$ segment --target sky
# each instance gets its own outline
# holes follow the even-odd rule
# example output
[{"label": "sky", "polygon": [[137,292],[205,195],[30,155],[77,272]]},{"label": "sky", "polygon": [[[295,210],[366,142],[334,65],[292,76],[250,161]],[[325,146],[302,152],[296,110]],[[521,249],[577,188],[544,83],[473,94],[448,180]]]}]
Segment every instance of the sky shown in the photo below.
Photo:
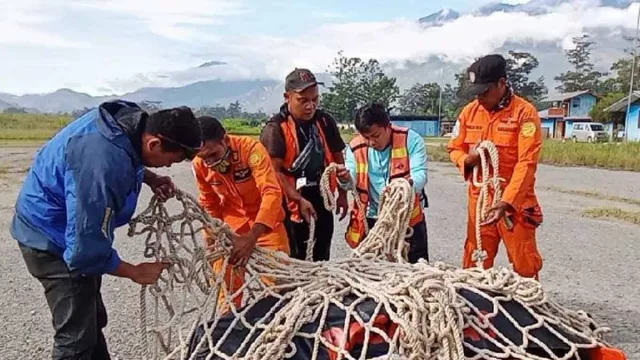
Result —
[{"label": "sky", "polygon": [[[69,88],[94,95],[126,93],[147,86],[178,86],[199,80],[281,79],[294,67],[306,67],[318,72],[326,70],[340,50],[347,56],[372,57],[385,62],[419,61],[433,55],[444,56],[453,61],[462,61],[491,51],[508,41],[521,40],[554,41],[564,44],[590,26],[635,28],[637,4],[627,9],[598,8],[598,0],[573,0],[545,15],[531,16],[523,13],[497,14],[481,18],[468,15],[441,27],[425,29],[415,21],[446,6],[461,12],[468,12],[489,2],[481,0],[327,0],[319,1],[277,0],[0,0],[0,91],[17,94],[50,92],[60,88]],[[197,67],[208,61],[222,61],[227,65],[204,68]]]}]

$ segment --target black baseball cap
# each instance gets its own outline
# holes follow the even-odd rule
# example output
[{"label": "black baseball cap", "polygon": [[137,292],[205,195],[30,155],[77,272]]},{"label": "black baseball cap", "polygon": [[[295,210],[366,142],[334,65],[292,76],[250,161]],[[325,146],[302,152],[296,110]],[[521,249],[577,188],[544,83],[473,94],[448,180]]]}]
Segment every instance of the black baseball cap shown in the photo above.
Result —
[{"label": "black baseball cap", "polygon": [[487,91],[491,83],[497,83],[502,78],[506,78],[506,61],[504,57],[498,54],[491,54],[483,57],[474,62],[467,70],[469,85],[466,90],[470,94],[476,96],[481,94]]},{"label": "black baseball cap", "polygon": [[314,74],[308,69],[296,68],[292,72],[288,74],[285,80],[285,91],[292,91],[299,92],[304,90],[312,86],[319,85],[324,85],[324,82],[318,82]]}]

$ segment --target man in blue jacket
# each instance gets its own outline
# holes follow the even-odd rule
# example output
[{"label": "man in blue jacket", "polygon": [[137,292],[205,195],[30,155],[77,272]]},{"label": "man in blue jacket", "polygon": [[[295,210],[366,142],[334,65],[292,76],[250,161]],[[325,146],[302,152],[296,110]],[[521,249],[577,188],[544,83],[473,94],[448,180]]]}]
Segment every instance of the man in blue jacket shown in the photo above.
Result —
[{"label": "man in blue jacket", "polygon": [[156,262],[133,265],[123,261],[113,247],[114,229],[128,223],[134,214],[142,183],[146,183],[162,200],[173,195],[174,185],[168,177],[161,177],[146,169],[148,167],[165,167],[194,157],[201,144],[200,128],[191,110],[185,107],[164,110],[149,115],[133,103],[122,101],[105,102],[68,125],[40,149],[26,178],[17,200],[11,230],[12,236],[17,240],[30,274],[41,282],[53,318],[54,336],[53,359],[110,359],[102,329],[107,325],[107,316],[100,292],[102,275],[107,274],[128,278],[139,284],[155,284],[161,272],[170,264]]}]

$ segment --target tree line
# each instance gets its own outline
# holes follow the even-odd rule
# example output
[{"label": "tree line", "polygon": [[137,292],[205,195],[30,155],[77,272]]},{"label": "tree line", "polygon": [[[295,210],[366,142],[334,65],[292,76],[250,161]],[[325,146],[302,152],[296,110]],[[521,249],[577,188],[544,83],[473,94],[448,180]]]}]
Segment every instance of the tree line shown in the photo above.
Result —
[{"label": "tree line", "polygon": [[[365,61],[357,57],[346,57],[340,52],[329,69],[333,82],[321,99],[322,106],[341,121],[352,122],[357,108],[367,102],[378,101],[386,105],[391,113],[410,115],[441,115],[446,118],[454,119],[465,104],[473,98],[464,92],[469,78],[465,69],[454,75],[454,83],[442,85],[435,83],[416,83],[401,93],[396,79],[385,74],[379,62],[374,59]],[[629,46],[625,51],[625,55],[612,64],[609,72],[596,71],[592,59],[592,53],[595,43],[588,34],[573,38],[574,48],[564,52],[571,69],[554,77],[558,84],[554,89],[558,92],[563,93],[579,91],[591,91],[601,99],[591,113],[594,121],[609,122],[616,120],[615,115],[604,112],[605,108],[626,96],[630,84],[633,55],[633,47]],[[532,74],[540,65],[538,59],[530,53],[511,50],[506,55],[508,80],[515,92],[530,101],[540,109],[546,106],[544,99],[549,93],[544,77],[532,78]],[[639,87],[638,81],[634,81],[634,89]],[[634,74],[638,74],[638,64]]]}]

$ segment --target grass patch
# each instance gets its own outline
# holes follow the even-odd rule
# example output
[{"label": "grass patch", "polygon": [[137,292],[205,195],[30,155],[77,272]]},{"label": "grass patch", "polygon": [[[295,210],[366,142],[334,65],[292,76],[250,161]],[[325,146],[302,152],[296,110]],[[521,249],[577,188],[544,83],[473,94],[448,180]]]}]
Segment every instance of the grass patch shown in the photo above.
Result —
[{"label": "grass patch", "polygon": [[37,114],[22,114],[0,113],[0,140],[48,140],[61,129],[73,120],[71,116],[59,115]]},{"label": "grass patch", "polygon": [[640,143],[636,142],[624,143],[610,143],[598,144],[576,143],[563,143],[555,141],[545,141],[542,151],[541,162],[547,164],[565,166],[579,166],[617,170],[640,171]]},{"label": "grass patch", "polygon": [[449,154],[447,150],[447,144],[441,144],[439,145],[435,145],[427,147],[427,153],[429,161],[438,162],[451,162]]},{"label": "grass patch", "polygon": [[640,212],[636,211],[630,211],[624,210],[617,208],[612,208],[605,207],[601,208],[596,208],[588,209],[583,212],[583,216],[586,217],[597,219],[605,218],[619,220],[631,223],[636,225],[640,225]]},{"label": "grass patch", "polygon": [[[640,171],[640,143],[585,144],[581,143],[565,143],[549,140],[544,143],[541,158],[541,163],[564,166],[581,166],[619,170]],[[54,135],[73,120],[72,116],[44,114],[22,114],[0,113],[0,146],[40,145]],[[222,121],[226,130],[231,134],[258,137],[262,129],[259,123],[240,119],[223,119]],[[449,162],[449,156],[446,150],[447,138],[426,138],[425,141],[428,146],[427,151],[430,161],[441,162]],[[355,134],[353,128],[340,132],[345,142],[349,143]]]},{"label": "grass patch", "polygon": [[612,196],[606,195],[596,191],[574,190],[566,189],[554,186],[549,187],[543,187],[542,189],[556,192],[566,194],[582,196],[596,199],[617,202],[640,206],[640,200],[630,198],[626,198],[617,196]]}]

